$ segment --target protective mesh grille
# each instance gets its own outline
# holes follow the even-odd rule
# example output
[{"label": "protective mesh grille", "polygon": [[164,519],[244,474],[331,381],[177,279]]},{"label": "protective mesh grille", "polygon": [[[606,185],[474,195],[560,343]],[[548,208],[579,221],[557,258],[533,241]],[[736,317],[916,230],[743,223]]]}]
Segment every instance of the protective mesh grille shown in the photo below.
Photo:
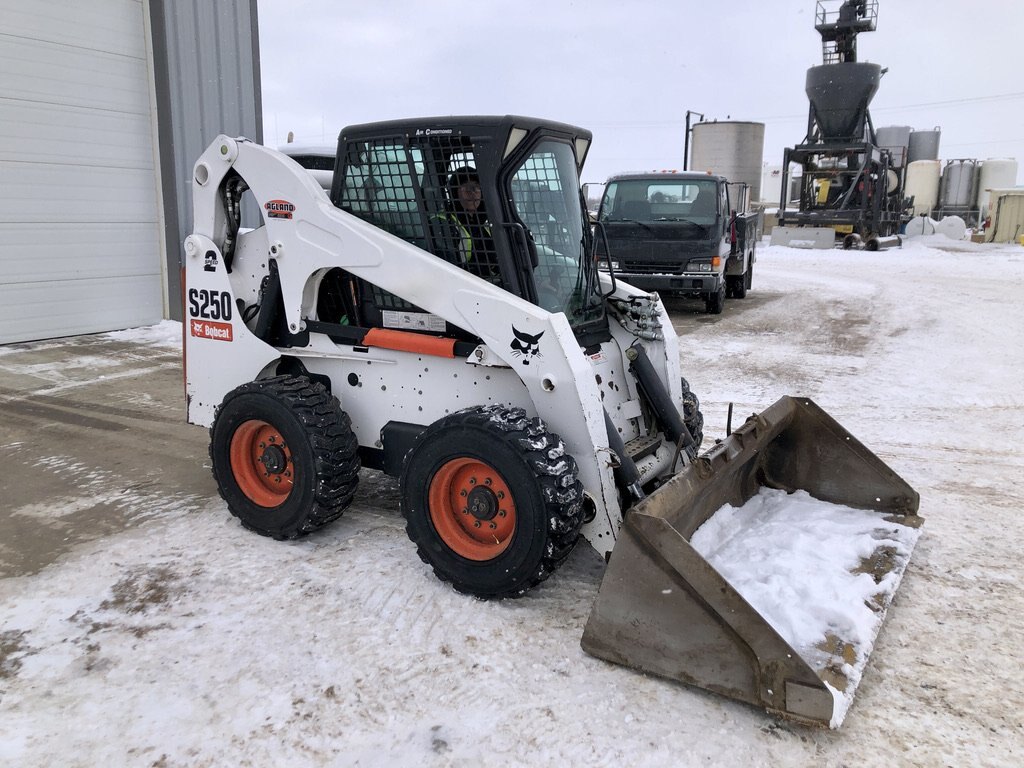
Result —
[{"label": "protective mesh grille", "polygon": [[[464,269],[496,283],[501,284],[493,230],[486,214],[472,142],[464,136],[431,136],[383,138],[349,144],[349,161],[337,203],[343,208],[376,226]],[[374,302],[381,309],[410,309],[412,305],[378,288],[373,288]]]}]

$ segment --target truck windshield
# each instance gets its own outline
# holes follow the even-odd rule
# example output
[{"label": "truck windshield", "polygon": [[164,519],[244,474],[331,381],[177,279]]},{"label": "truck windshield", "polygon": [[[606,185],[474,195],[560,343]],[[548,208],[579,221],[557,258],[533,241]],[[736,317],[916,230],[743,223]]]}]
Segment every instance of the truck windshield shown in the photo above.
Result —
[{"label": "truck windshield", "polygon": [[510,183],[510,194],[517,217],[527,229],[535,246],[538,264],[533,272],[539,305],[548,311],[565,312],[573,328],[602,318],[603,306],[595,266],[589,258],[590,231],[585,219],[575,158],[570,144],[552,140],[543,140],[537,144],[516,169]]},{"label": "truck windshield", "polygon": [[608,183],[598,219],[603,222],[632,221],[636,222],[687,221],[706,227],[714,224],[718,215],[718,190],[714,180],[630,179]]}]

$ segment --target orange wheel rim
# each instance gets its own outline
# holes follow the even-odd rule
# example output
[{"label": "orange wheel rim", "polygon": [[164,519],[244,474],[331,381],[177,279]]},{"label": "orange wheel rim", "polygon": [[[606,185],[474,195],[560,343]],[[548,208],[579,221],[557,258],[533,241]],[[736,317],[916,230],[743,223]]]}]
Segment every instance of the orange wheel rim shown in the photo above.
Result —
[{"label": "orange wheel rim", "polygon": [[448,461],[436,472],[430,482],[428,496],[430,518],[435,529],[443,541],[453,552],[469,560],[484,561],[495,558],[508,548],[516,528],[516,508],[510,489],[502,476],[486,463],[470,458],[461,458]]},{"label": "orange wheel rim", "polygon": [[250,420],[241,424],[235,431],[230,441],[229,454],[231,470],[241,492],[258,506],[272,508],[280,505],[289,497],[294,485],[295,468],[290,449],[278,430],[266,422],[258,420]]}]

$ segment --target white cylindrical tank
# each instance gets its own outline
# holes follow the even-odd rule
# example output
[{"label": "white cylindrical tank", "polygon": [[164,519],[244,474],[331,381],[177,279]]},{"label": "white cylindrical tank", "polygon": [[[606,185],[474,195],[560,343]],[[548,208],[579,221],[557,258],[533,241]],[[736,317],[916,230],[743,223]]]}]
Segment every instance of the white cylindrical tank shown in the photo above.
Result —
[{"label": "white cylindrical tank", "polygon": [[905,226],[904,235],[910,237],[935,234],[938,222],[927,216],[919,215],[912,218]]},{"label": "white cylindrical tank", "polygon": [[937,127],[931,130],[916,130],[911,132],[908,144],[908,162],[913,162],[919,160],[939,160],[939,146],[941,134],[941,130]]},{"label": "white cylindrical tank", "polygon": [[908,126],[887,126],[876,129],[876,142],[879,147],[890,151],[893,158],[893,166],[899,168],[906,164],[909,151],[909,142],[912,129]]},{"label": "white cylindrical tank", "polygon": [[1000,158],[990,158],[981,163],[978,175],[977,193],[975,207],[979,209],[981,218],[986,218],[988,214],[988,208],[991,190],[1013,187],[1016,182],[1018,167],[1016,159]]},{"label": "white cylindrical tank", "polygon": [[941,165],[939,160],[919,160],[910,163],[907,168],[904,194],[908,197],[913,196],[914,200],[913,214],[916,216],[927,215],[937,206],[941,173]]},{"label": "white cylindrical tank", "polygon": [[763,197],[761,189],[765,124],[761,123],[737,121],[701,122],[692,126],[691,158],[688,168],[693,171],[708,171],[725,177],[732,183],[746,183],[751,187],[751,200],[759,200]]},{"label": "white cylindrical tank", "polygon": [[977,162],[971,159],[949,160],[942,172],[940,191],[940,206],[944,209],[969,209],[974,204],[975,198]]},{"label": "white cylindrical tank", "polygon": [[936,233],[944,235],[949,238],[955,240],[964,240],[967,236],[967,229],[966,222],[959,216],[953,215],[943,217],[936,226]]}]

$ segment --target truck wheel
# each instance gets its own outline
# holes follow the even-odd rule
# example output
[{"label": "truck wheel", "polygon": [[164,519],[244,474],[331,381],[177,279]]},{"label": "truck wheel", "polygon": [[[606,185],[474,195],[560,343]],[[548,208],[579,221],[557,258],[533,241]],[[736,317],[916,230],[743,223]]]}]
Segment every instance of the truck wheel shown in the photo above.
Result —
[{"label": "truck wheel", "polygon": [[337,519],[351,502],[357,487],[360,464],[349,417],[343,412],[337,399],[321,384],[303,377],[280,376],[248,383],[231,391],[217,410],[211,432],[210,454],[213,474],[222,497],[245,528],[276,539],[295,539]]},{"label": "truck wheel", "polygon": [[[734,278],[732,294],[733,298],[742,299],[746,297],[747,289],[747,271],[745,273]],[[750,268],[748,267],[748,273]]]},{"label": "truck wheel", "polygon": [[721,314],[724,308],[725,298],[725,287],[723,283],[716,292],[711,294],[706,298],[705,303],[706,313],[711,314]]},{"label": "truck wheel", "polygon": [[684,423],[694,440],[694,444],[686,451],[691,460],[697,457],[703,439],[703,432],[704,418],[700,410],[700,404],[697,395],[693,393],[686,379],[681,377],[683,411],[682,415]]},{"label": "truck wheel", "polygon": [[441,580],[450,582],[458,591],[484,598],[518,597],[545,579],[563,562],[578,540],[583,514],[583,493],[574,459],[565,452],[563,441],[536,418],[527,418],[525,410],[498,404],[461,410],[434,423],[419,436],[405,460],[400,480],[402,504],[408,536],[416,545],[419,556]]},{"label": "truck wheel", "polygon": [[753,268],[753,263],[751,262],[748,266],[748,268],[744,276],[744,292],[751,290],[752,286]]}]

